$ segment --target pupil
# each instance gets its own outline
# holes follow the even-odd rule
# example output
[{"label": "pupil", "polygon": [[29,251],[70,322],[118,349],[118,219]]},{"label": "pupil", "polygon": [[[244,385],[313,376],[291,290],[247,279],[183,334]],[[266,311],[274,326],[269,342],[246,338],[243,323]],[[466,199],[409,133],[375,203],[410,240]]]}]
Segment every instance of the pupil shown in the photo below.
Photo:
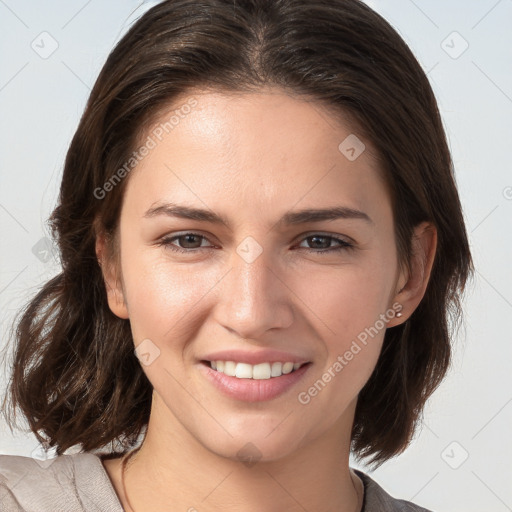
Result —
[{"label": "pupil", "polygon": [[[195,235],[190,234],[188,235],[184,235],[182,238],[186,239],[185,246],[188,247],[187,245],[188,243],[192,243],[193,246],[193,239],[197,236]],[[190,241],[192,238],[192,242]]]},{"label": "pupil", "polygon": [[[316,243],[317,247],[315,248],[319,248],[318,245],[317,241],[322,239],[324,240],[324,244],[323,245],[325,245],[325,242],[327,237],[323,237],[315,236],[310,238],[313,242],[313,245],[315,245]],[[319,247],[322,248],[327,248],[325,247]],[[320,245],[322,245],[322,244],[320,241]]]}]

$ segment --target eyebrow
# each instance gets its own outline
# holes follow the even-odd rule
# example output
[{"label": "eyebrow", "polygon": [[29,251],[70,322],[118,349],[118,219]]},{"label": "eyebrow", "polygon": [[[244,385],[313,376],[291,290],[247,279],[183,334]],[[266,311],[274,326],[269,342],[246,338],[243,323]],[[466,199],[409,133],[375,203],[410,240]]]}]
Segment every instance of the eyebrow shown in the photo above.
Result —
[{"label": "eyebrow", "polygon": [[[372,219],[364,212],[352,208],[341,206],[323,209],[305,209],[286,213],[278,220],[277,225],[295,225],[340,219],[355,219],[362,220],[370,224],[374,223]],[[209,210],[170,203],[165,203],[151,208],[146,211],[143,217],[150,218],[162,215],[217,224],[223,224],[230,228],[230,222],[224,217]]]}]

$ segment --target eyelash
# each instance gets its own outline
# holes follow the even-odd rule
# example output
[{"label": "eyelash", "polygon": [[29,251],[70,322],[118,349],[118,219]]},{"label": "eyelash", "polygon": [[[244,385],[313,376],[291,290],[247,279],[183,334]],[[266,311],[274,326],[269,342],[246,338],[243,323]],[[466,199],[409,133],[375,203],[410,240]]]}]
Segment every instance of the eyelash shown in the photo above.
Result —
[{"label": "eyelash", "polygon": [[[340,245],[336,247],[325,249],[319,249],[303,248],[309,253],[320,254],[324,254],[342,251],[343,250],[349,250],[354,248],[353,244],[350,243],[343,239],[328,235],[324,235],[320,233],[315,233],[300,240],[301,242],[310,238],[326,238],[340,243]],[[176,236],[162,238],[158,244],[160,246],[164,246],[174,252],[181,253],[191,253],[196,252],[202,247],[190,249],[180,248],[172,244],[173,241],[182,237],[190,236],[190,235],[198,237],[202,239],[207,240],[205,236],[198,233],[190,232],[174,235]],[[211,247],[207,247],[207,249],[211,249]]]}]

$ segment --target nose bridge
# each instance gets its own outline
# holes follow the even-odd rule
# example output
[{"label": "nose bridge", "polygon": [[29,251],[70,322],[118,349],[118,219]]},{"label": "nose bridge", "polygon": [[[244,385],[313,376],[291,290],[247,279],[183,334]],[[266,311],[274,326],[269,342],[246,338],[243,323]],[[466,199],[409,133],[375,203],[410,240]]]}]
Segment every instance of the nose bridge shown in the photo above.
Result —
[{"label": "nose bridge", "polygon": [[292,320],[291,306],[287,298],[286,287],[278,277],[279,270],[270,251],[265,251],[255,240],[248,237],[238,246],[231,259],[231,270],[225,281],[222,293],[221,306],[218,320],[226,327],[237,332],[243,338],[257,338],[269,329],[288,326]]},{"label": "nose bridge", "polygon": [[254,314],[256,308],[261,307],[262,304],[268,304],[268,300],[272,287],[271,283],[275,278],[274,269],[272,269],[272,264],[268,255],[262,253],[253,260],[249,261],[239,256],[233,257],[233,264],[232,279],[233,283],[232,296],[238,296],[238,301],[242,304],[246,304],[252,308]]}]

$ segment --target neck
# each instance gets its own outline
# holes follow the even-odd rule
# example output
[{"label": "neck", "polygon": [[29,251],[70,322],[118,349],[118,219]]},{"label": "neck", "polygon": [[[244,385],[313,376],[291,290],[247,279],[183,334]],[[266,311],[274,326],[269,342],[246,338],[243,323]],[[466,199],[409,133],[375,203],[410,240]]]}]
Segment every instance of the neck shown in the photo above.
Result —
[{"label": "neck", "polygon": [[[285,457],[275,460],[259,460],[257,455],[251,460],[238,456],[227,458],[212,452],[194,438],[169,412],[158,407],[159,401],[154,399],[154,405],[143,444],[127,464],[124,477],[126,490],[133,512],[143,512],[147,510],[196,511],[255,512],[263,510],[271,512],[312,510],[319,511],[354,512],[360,508],[362,490],[361,482],[349,469],[350,432],[355,404],[334,427],[331,431],[309,442]],[[129,511],[127,497],[123,494],[123,501]],[[240,453],[251,453],[249,447]]]}]

